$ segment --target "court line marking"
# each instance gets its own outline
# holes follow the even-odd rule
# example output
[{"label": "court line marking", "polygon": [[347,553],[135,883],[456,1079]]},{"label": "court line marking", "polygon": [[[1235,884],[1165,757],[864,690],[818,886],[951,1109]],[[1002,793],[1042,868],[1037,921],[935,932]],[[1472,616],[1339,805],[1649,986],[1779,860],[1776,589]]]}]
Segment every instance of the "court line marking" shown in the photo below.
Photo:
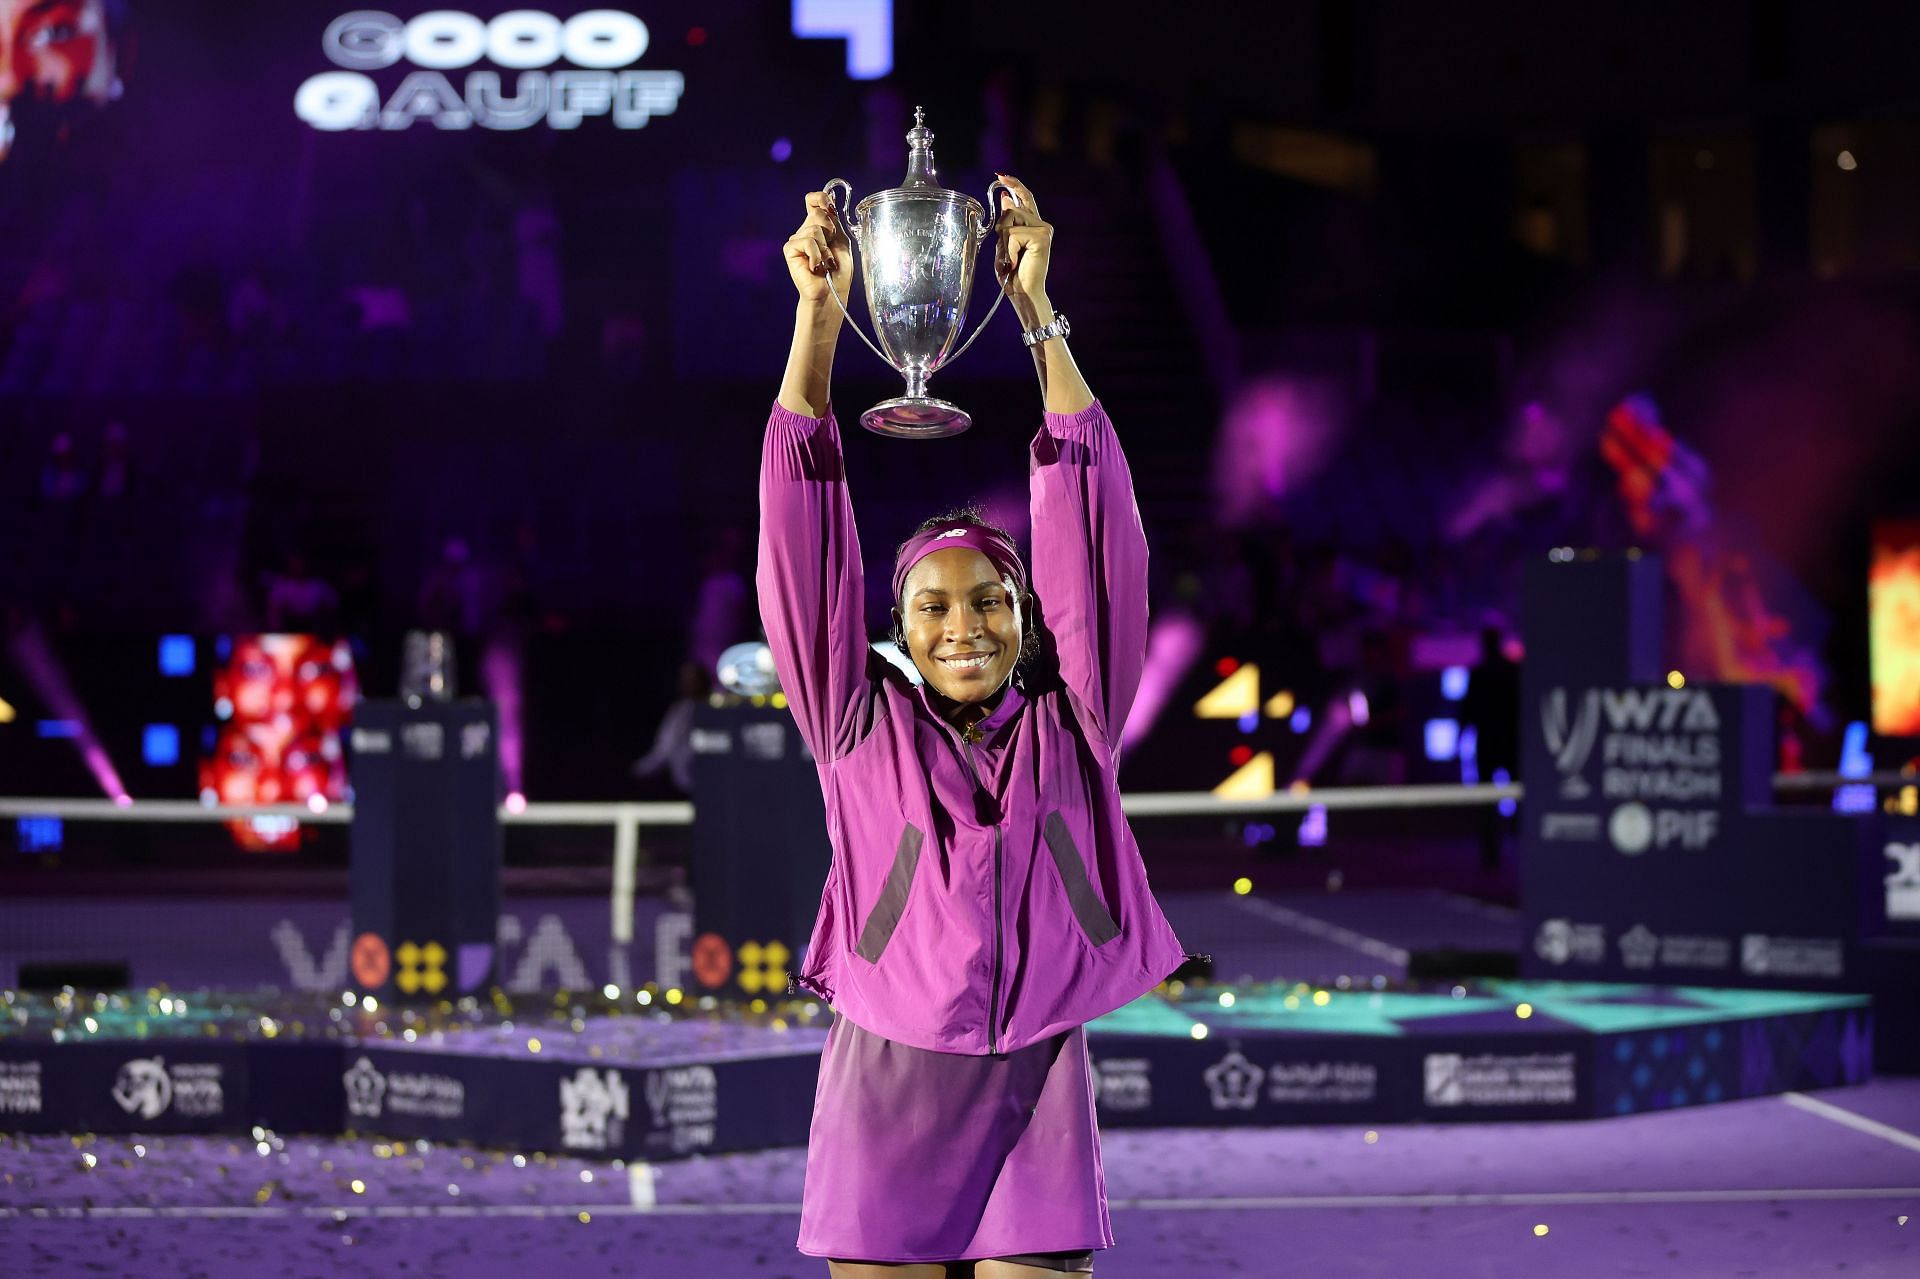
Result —
[{"label": "court line marking", "polygon": [[[1728,1189],[1313,1196],[1254,1196],[1195,1199],[1124,1198],[1109,1200],[1110,1211],[1196,1211],[1361,1208],[1552,1206],[1869,1200],[1920,1198],[1920,1186],[1907,1187],[1801,1188],[1732,1188]],[[798,1202],[633,1205],[612,1202],[563,1205],[375,1205],[286,1207],[241,1205],[0,1208],[0,1218],[72,1219],[76,1218],[165,1219],[194,1218],[325,1219],[465,1218],[495,1216],[572,1218],[583,1212],[607,1216],[704,1216],[797,1215],[802,1208]]]},{"label": "court line marking", "polygon": [[1841,1107],[1797,1092],[1790,1091],[1779,1095],[1786,1104],[1853,1130],[1876,1137],[1920,1154],[1920,1136],[1866,1117]]},{"label": "court line marking", "polygon": [[1236,896],[1233,901],[1244,909],[1295,929],[1404,968],[1409,962],[1409,951],[1261,898]]}]

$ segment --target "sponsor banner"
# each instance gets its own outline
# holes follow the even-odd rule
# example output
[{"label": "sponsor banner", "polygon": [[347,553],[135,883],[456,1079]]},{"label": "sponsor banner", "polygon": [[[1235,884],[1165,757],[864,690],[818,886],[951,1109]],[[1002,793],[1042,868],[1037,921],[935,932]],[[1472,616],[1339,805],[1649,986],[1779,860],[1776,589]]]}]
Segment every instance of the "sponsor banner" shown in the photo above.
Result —
[{"label": "sponsor banner", "polygon": [[[1780,986],[1847,982],[1857,966],[1846,956],[1862,919],[1872,918],[1861,895],[1876,888],[1853,875],[1869,853],[1864,843],[1872,820],[1816,810],[1771,808],[1773,693],[1766,687],[1738,685],[1584,686],[1569,678],[1564,663],[1558,677],[1528,687],[1523,716],[1525,767],[1530,796],[1520,864],[1528,946],[1522,956],[1522,973],[1537,978],[1704,981]],[[1920,852],[1909,867],[1891,851],[1886,856],[1889,904],[1920,876]]]},{"label": "sponsor banner", "polygon": [[1472,1108],[1508,1110],[1523,1108],[1562,1110],[1573,1108],[1579,1097],[1579,1055],[1573,1051],[1547,1052],[1453,1052],[1424,1054],[1422,1066],[1424,1106],[1431,1108]]},{"label": "sponsor banner", "polygon": [[1094,1076],[1096,1105],[1101,1113],[1137,1113],[1153,1110],[1152,1059],[1143,1057],[1095,1058],[1092,1062]]},{"label": "sponsor banner", "polygon": [[386,1116],[414,1116],[428,1119],[461,1120],[465,1113],[465,1082],[448,1074],[399,1069],[382,1072],[367,1055],[360,1054],[343,1076],[347,1113],[352,1120],[379,1120]]},{"label": "sponsor banner", "polygon": [[1747,934],[1741,938],[1740,970],[1747,975],[1759,977],[1839,979],[1845,975],[1845,942],[1839,937],[1802,938]]},{"label": "sponsor banner", "polygon": [[1566,919],[1550,919],[1542,922],[1535,933],[1534,952],[1541,959],[1556,966],[1572,963],[1593,965],[1605,963],[1607,956],[1607,932],[1604,924],[1579,922]]},{"label": "sponsor banner", "polygon": [[1885,877],[1885,912],[1889,920],[1920,920],[1920,842],[1908,843],[1888,842],[1884,847],[1884,855],[1891,865]]},{"label": "sponsor banner", "polygon": [[1724,971],[1731,966],[1734,942],[1728,937],[1682,934],[1656,934],[1644,924],[1637,923],[1620,936],[1618,943],[1620,962],[1627,969],[1642,972],[1669,969]]},{"label": "sponsor banner", "polygon": [[34,1058],[20,1061],[0,1061],[0,1128],[13,1126],[10,1121],[21,1118],[36,1117],[42,1113],[44,1103],[42,1085],[42,1062]]},{"label": "sponsor banner", "polygon": [[1266,1097],[1275,1104],[1371,1104],[1379,1098],[1379,1068],[1369,1061],[1326,1061],[1277,1063],[1268,1069]]},{"label": "sponsor banner", "polygon": [[559,1081],[560,1125],[562,1144],[565,1149],[595,1152],[621,1151],[625,1149],[626,1124],[631,1115],[630,1094],[626,1073],[619,1069],[583,1066],[561,1076]]},{"label": "sponsor banner", "polygon": [[1707,851],[1718,845],[1744,804],[1767,797],[1755,793],[1753,747],[1765,747],[1753,731],[1765,709],[1753,688],[1708,685],[1688,687],[1550,688],[1540,698],[1531,732],[1529,776],[1546,779],[1535,827],[1542,842],[1603,844],[1623,856]]},{"label": "sponsor banner", "polygon": [[1392,1082],[1407,1072],[1410,1048],[1391,1038],[1342,1039],[1337,1046],[1318,1041],[1306,1044],[1294,1038],[1227,1038],[1198,1041],[1131,1035],[1098,1035],[1090,1040],[1097,1107],[1103,1124],[1121,1127],[1189,1124],[1338,1122],[1399,1114],[1407,1108]]},{"label": "sponsor banner", "polygon": [[[356,984],[354,961],[371,973],[373,961],[391,963],[387,955],[356,954],[347,899],[332,902],[306,899],[236,898],[220,900],[221,929],[206,930],[203,899],[16,899],[0,903],[0,936],[34,939],[0,956],[0,989],[17,985],[18,964],[111,954],[128,959],[135,982],[181,989],[278,987],[284,989],[336,992]],[[635,901],[633,942],[614,942],[608,898],[592,896],[511,898],[506,901],[496,929],[496,977],[511,994],[561,988],[586,989],[612,984],[625,989],[651,981],[682,985],[689,979],[691,916],[654,897]]]},{"label": "sponsor banner", "polygon": [[[1887,817],[1882,835],[1873,842],[1870,859],[1863,867],[1865,883],[1862,889],[1869,899],[1868,926],[1871,933],[1890,936],[1920,938],[1920,818],[1901,814]],[[1914,787],[1902,791],[1896,803],[1910,806],[1914,799]]]},{"label": "sponsor banner", "polygon": [[245,1044],[203,1044],[193,1039],[167,1038],[142,1041],[89,1041],[78,1043],[16,1043],[0,1046],[0,1131],[210,1132],[245,1126],[248,1098]]},{"label": "sponsor banner", "polygon": [[649,1153],[683,1155],[709,1149],[715,1144],[719,1111],[719,1083],[717,1070],[711,1065],[693,1064],[650,1069],[642,1073],[642,1090],[648,1111],[649,1127],[642,1147]]}]

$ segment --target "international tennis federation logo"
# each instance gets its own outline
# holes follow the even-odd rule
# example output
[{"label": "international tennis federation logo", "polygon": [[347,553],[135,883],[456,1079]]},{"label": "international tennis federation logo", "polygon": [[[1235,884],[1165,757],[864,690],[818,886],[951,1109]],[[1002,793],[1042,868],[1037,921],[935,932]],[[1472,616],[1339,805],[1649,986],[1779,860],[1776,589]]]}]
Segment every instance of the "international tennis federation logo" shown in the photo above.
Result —
[{"label": "international tennis federation logo", "polygon": [[1559,688],[1549,693],[1542,703],[1541,719],[1545,742],[1561,775],[1560,797],[1567,800],[1579,800],[1590,796],[1591,788],[1583,774],[1594,747],[1600,726],[1601,700],[1598,690],[1589,690],[1581,697],[1577,711],[1570,711],[1570,699],[1567,689]]}]

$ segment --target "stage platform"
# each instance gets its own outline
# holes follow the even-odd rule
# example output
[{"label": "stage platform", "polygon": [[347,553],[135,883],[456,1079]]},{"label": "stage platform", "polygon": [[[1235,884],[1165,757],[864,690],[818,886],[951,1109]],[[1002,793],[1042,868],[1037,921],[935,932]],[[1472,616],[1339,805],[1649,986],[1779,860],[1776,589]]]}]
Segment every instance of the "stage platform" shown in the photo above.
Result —
[{"label": "stage platform", "polygon": [[[7,993],[0,1035],[0,1128],[26,1132],[341,1132],[644,1160],[805,1144],[818,1055],[832,1012],[800,998],[732,1004],[649,990],[372,1007],[349,996],[152,992],[112,995]],[[1868,998],[1850,995],[1502,981],[1424,987],[1377,978],[1350,988],[1174,982],[1089,1026],[1102,1122],[1109,1127],[1582,1119],[1685,1107],[1866,1081],[1871,1075],[1873,1020]]]}]

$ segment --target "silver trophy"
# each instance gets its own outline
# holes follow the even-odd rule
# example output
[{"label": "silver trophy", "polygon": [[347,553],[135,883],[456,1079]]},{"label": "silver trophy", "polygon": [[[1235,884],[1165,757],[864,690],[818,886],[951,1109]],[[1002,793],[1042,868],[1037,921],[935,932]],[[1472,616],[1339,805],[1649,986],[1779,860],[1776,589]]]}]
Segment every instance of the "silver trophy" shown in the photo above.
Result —
[{"label": "silver trophy", "polygon": [[[954,351],[965,322],[977,255],[992,230],[995,192],[1010,190],[997,180],[989,187],[986,207],[968,195],[938,186],[932,148],[933,132],[924,125],[924,111],[915,107],[915,126],[907,135],[910,165],[901,186],[872,193],[848,213],[844,205],[852,199],[850,183],[836,177],[823,188],[859,253],[869,312],[880,343],[876,346],[855,323],[854,330],[887,363],[906,378],[906,395],[883,401],[861,415],[862,426],[877,433],[904,438],[937,438],[968,430],[972,418],[958,406],[926,394],[927,379],[966,350],[985,327],[1005,292],[998,288],[993,306],[971,336]],[[828,287],[844,315],[847,309],[828,273]]]}]

